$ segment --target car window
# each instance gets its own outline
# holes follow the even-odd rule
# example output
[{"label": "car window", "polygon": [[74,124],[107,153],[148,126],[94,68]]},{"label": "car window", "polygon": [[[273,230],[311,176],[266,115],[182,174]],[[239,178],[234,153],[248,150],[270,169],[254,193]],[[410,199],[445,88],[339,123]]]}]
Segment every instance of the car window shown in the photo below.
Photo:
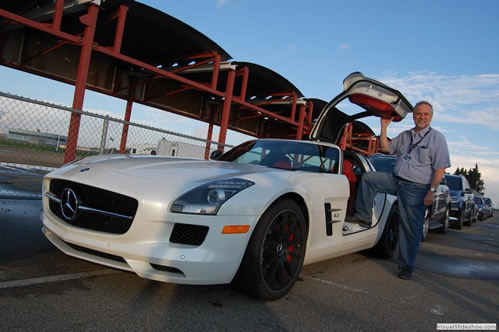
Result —
[{"label": "car window", "polygon": [[479,204],[483,205],[484,203],[481,197],[475,196],[474,199],[475,203],[478,204]]},{"label": "car window", "polygon": [[471,189],[471,185],[470,187],[469,183],[466,178],[463,178],[463,179],[465,186],[465,190],[467,189]]},{"label": "car window", "polygon": [[224,161],[228,161],[240,164],[253,164],[276,168],[291,170],[299,170],[312,172],[331,173],[337,173],[340,152],[339,148],[323,145],[297,141],[271,140],[256,140],[245,143],[235,148],[220,156],[217,160]]},{"label": "car window", "polygon": [[462,190],[462,182],[461,177],[457,176],[445,176],[447,182],[447,186],[452,190]]},{"label": "car window", "polygon": [[369,159],[375,168],[377,172],[394,172],[394,170],[396,162],[396,156],[390,155],[377,154],[370,156]]}]

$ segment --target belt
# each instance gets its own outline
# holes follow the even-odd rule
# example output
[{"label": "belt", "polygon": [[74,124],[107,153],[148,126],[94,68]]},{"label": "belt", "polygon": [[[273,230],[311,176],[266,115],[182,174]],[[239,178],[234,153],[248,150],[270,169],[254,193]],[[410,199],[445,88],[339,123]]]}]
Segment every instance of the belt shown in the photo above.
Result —
[{"label": "belt", "polygon": [[401,181],[412,183],[416,183],[416,182],[405,179],[399,176],[396,176],[397,179]]}]

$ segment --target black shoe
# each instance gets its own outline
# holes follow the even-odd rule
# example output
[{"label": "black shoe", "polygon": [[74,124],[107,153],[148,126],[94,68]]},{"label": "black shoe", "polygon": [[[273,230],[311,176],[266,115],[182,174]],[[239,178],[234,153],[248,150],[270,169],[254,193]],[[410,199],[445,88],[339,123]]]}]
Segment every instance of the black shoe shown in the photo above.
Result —
[{"label": "black shoe", "polygon": [[347,222],[359,224],[366,227],[370,227],[371,225],[371,221],[367,221],[360,218],[354,215],[352,216],[345,217]]},{"label": "black shoe", "polygon": [[412,278],[412,273],[410,271],[402,269],[399,273],[398,276],[401,279],[407,280],[411,280]]}]

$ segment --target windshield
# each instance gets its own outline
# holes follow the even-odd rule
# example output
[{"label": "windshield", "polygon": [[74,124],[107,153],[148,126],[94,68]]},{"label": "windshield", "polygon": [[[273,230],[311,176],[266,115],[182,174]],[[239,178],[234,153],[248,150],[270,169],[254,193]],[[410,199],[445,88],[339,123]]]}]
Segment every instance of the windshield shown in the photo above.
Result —
[{"label": "windshield", "polygon": [[462,181],[460,177],[458,176],[445,176],[447,182],[447,186],[452,190],[462,190]]},{"label": "windshield", "polygon": [[388,172],[393,173],[394,171],[395,166],[396,162],[396,156],[390,155],[378,154],[377,154],[370,156],[369,159],[373,165],[377,172]]},{"label": "windshield", "polygon": [[310,172],[333,173],[337,173],[340,151],[338,147],[333,147],[302,141],[266,140],[256,140],[243,143],[222,155],[216,160],[227,161],[240,164],[249,164],[258,165],[281,169],[306,171]]}]

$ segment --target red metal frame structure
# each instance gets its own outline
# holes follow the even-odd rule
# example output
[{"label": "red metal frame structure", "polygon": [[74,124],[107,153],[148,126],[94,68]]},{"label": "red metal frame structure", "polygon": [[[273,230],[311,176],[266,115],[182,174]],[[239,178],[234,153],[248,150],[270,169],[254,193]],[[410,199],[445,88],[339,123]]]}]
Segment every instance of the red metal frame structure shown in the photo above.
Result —
[{"label": "red metal frame structure", "polygon": [[[0,10],[0,50],[0,64],[75,85],[73,108],[82,111],[86,88],[127,100],[125,122],[130,120],[133,102],[137,102],[157,108],[170,111],[209,123],[208,136],[210,140],[214,124],[220,125],[219,143],[224,144],[228,128],[257,137],[269,136],[302,138],[311,128],[313,113],[313,102],[304,100],[300,92],[290,83],[279,75],[263,67],[249,63],[226,62],[231,57],[217,45],[195,30],[167,15],[142,4],[127,0],[109,0],[104,3],[108,6],[100,17],[101,7],[93,1],[89,0],[85,6],[68,4],[61,0],[52,1],[46,0],[15,0],[2,2]],[[179,43],[170,43],[166,47],[141,52],[141,45],[134,45],[150,34],[136,31],[146,17],[151,17],[151,30],[157,29],[159,22],[166,22],[165,27],[171,33],[159,34],[163,39],[174,33],[186,38]],[[66,162],[75,159],[80,123],[80,114],[72,114],[68,131],[68,141],[65,158]],[[76,73],[73,67],[59,68],[54,66],[61,54],[73,56],[72,62],[78,63]],[[128,129],[126,124],[122,132],[120,152],[125,153]],[[38,21],[24,14],[33,10],[34,3],[39,8],[49,8],[46,13],[37,8]],[[96,75],[101,67],[113,73],[103,78]],[[17,44],[26,43],[26,51],[23,44],[14,49],[7,49],[5,45]],[[158,61],[166,57],[171,61],[164,64]],[[155,52],[167,52],[154,58]],[[159,47],[154,43],[145,47]],[[21,30],[23,34],[12,33],[12,29],[16,32]],[[79,48],[78,56],[74,47]]]},{"label": "red metal frame structure", "polygon": [[338,143],[340,149],[345,150],[350,150],[358,152],[366,156],[369,156],[379,151],[379,137],[376,136],[369,133],[360,132],[354,133],[354,125],[350,122],[345,125],[340,139]]}]

